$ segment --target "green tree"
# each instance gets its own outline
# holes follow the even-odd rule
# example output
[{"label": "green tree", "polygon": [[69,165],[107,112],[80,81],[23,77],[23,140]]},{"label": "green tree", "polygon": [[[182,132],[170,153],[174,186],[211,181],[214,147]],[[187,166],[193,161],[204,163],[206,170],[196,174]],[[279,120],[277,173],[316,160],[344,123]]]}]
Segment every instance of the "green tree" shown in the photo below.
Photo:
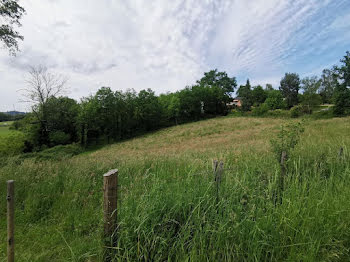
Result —
[{"label": "green tree", "polygon": [[11,54],[15,54],[16,51],[18,51],[18,40],[23,40],[23,36],[18,33],[14,28],[14,26],[21,26],[20,20],[25,12],[24,8],[19,5],[16,0],[0,0],[0,15],[3,19],[3,24],[0,25],[0,40],[4,45],[9,50]]},{"label": "green tree", "polygon": [[280,84],[280,88],[279,88],[283,96],[286,100],[286,105],[290,108],[295,105],[298,104],[298,94],[300,87],[300,79],[298,74],[294,73],[286,73],[284,77],[281,79]]},{"label": "green tree", "polygon": [[49,135],[49,140],[50,146],[54,146],[60,144],[66,144],[76,142],[78,141],[78,125],[77,127],[79,110],[80,108],[77,102],[73,99],[66,97],[61,97],[57,98],[52,96],[47,102],[46,106],[47,114],[47,118],[46,118]]},{"label": "green tree", "polygon": [[339,116],[342,115],[350,114],[350,59],[350,52],[346,52],[346,54],[343,59],[340,60],[341,64],[341,65],[334,68],[336,72],[339,83],[336,88],[335,91],[335,101],[334,114]]},{"label": "green tree", "polygon": [[208,72],[204,73],[204,77],[197,81],[197,84],[201,86],[208,86],[212,87],[215,86],[222,89],[227,96],[230,96],[231,92],[232,94],[237,85],[235,77],[230,78],[227,74],[226,72],[219,72],[215,69]]},{"label": "green tree", "polygon": [[242,105],[240,109],[245,112],[251,110],[251,106],[253,105],[253,100],[251,87],[249,79],[247,79],[246,85],[241,85],[238,90],[237,93],[237,95],[241,98],[242,104]]},{"label": "green tree", "polygon": [[281,109],[282,109],[286,108],[286,104],[280,91],[278,90],[273,89],[273,90],[267,92],[267,98],[265,101],[265,102],[270,110]]},{"label": "green tree", "polygon": [[252,103],[257,106],[265,102],[265,101],[267,97],[267,93],[263,88],[262,86],[258,85],[259,86],[255,86],[252,91]]},{"label": "green tree", "polygon": [[335,88],[337,87],[338,83],[336,72],[335,73],[334,69],[325,69],[322,71],[321,80],[321,84],[319,92],[322,98],[322,102],[325,103],[331,103],[334,101],[332,101],[334,94]]},{"label": "green tree", "polygon": [[321,96],[318,93],[319,90],[321,85],[321,80],[320,78],[319,80],[317,76],[313,76],[311,77],[307,77],[302,80],[302,87],[303,91],[302,100],[302,104],[306,106],[309,113],[311,113],[313,107],[321,104],[322,100]]},{"label": "green tree", "polygon": [[147,131],[153,130],[159,128],[161,120],[162,111],[161,110],[162,108],[160,103],[154,92],[150,89],[145,90],[141,90],[138,95],[137,99],[136,108],[136,117],[138,121],[140,130]]}]

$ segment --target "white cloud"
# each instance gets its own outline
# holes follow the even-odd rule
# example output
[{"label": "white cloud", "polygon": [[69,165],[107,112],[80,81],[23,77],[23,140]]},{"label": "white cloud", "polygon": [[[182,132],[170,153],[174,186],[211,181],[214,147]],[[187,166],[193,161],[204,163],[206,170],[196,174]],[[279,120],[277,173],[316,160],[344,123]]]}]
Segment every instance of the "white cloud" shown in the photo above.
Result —
[{"label": "white cloud", "polygon": [[[252,84],[258,81],[262,84],[269,82],[277,85],[279,79],[285,71],[291,70],[291,64],[300,58],[316,51],[321,52],[329,47],[327,40],[316,46],[318,39],[327,37],[331,31],[330,27],[342,24],[341,16],[335,20],[336,12],[331,12],[320,15],[320,12],[329,9],[341,10],[347,5],[345,0],[334,1],[326,0],[257,0],[251,1],[231,0],[189,0],[155,1],[133,0],[128,1],[58,0],[27,0],[21,2],[27,11],[21,30],[25,38],[17,57],[9,57],[6,50],[0,50],[0,75],[1,83],[0,110],[10,109],[19,99],[18,89],[24,84],[23,78],[26,69],[29,65],[44,64],[56,71],[70,76],[71,97],[78,98],[88,95],[102,86],[111,86],[114,90],[132,88],[139,90],[150,87],[157,92],[175,91],[193,83],[207,70],[214,68],[227,71],[232,75],[252,78]],[[312,44],[303,48],[302,43],[307,40]],[[325,25],[324,30],[317,30],[320,23]]]}]

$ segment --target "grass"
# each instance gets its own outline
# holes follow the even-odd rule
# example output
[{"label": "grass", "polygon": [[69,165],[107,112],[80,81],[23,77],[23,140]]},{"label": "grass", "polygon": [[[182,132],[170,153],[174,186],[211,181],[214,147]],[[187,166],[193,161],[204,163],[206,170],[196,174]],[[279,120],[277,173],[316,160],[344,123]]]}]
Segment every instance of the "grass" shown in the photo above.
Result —
[{"label": "grass", "polygon": [[6,135],[10,134],[13,131],[9,129],[9,128],[13,122],[14,121],[8,121],[6,122],[0,122],[0,137]]},{"label": "grass", "polygon": [[[116,260],[124,261],[348,261],[350,257],[350,169],[349,162],[350,135],[350,118],[318,120],[308,120],[300,142],[288,161],[288,174],[282,204],[275,206],[273,201],[277,186],[279,166],[271,150],[269,140],[278,132],[280,125],[292,120],[269,118],[222,117],[165,129],[148,135],[61,160],[51,160],[17,157],[9,158],[0,169],[0,196],[6,196],[6,179],[16,179],[16,255],[18,261],[100,261],[102,257],[102,174],[113,168],[119,168],[119,237]],[[216,203],[211,164],[213,159],[223,160],[226,168],[220,192],[220,201]],[[5,197],[0,197],[0,241],[6,243],[6,208]],[[0,262],[5,260],[5,245],[0,245]],[[338,157],[339,147],[344,147],[344,156]]]}]

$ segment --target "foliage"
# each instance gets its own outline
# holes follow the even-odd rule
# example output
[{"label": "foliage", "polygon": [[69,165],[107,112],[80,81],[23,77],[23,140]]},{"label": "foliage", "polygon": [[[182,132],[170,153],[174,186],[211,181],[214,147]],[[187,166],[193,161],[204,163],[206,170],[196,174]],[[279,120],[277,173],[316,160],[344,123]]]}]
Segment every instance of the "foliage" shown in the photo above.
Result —
[{"label": "foliage", "polygon": [[14,131],[12,132],[7,133],[9,134],[1,135],[0,138],[0,156],[11,156],[16,155],[22,153],[24,146],[25,137],[23,133]]},{"label": "foliage", "polygon": [[340,81],[334,92],[335,101],[334,114],[338,116],[340,116],[350,114],[350,52],[347,52],[343,59],[339,61],[343,64],[340,66],[336,66],[335,69],[337,76]]},{"label": "foliage", "polygon": [[[103,245],[101,239],[101,232],[103,228],[102,198],[103,174],[114,168],[119,168],[118,215],[119,226],[116,261],[339,261],[349,261],[350,220],[346,219],[350,214],[350,173],[349,138],[350,121],[336,118],[319,121],[310,120],[313,124],[307,125],[299,143],[290,154],[288,162],[288,174],[282,204],[274,207],[273,195],[279,168],[269,144],[270,137],[275,135],[279,126],[288,121],[281,119],[241,118],[220,117],[199,122],[176,126],[144,136],[105,147],[99,150],[60,159],[44,159],[13,157],[0,165],[0,184],[5,185],[7,180],[14,179],[16,184],[16,260],[21,261],[102,261]],[[212,159],[223,159],[225,171],[220,189],[220,200],[216,204],[213,185]],[[6,197],[1,197],[0,202],[0,217],[6,218]],[[6,219],[0,219],[0,235],[6,238]],[[6,260],[6,245],[0,245],[0,260]],[[343,161],[337,157],[340,145],[345,148]],[[58,146],[51,149],[50,158],[58,154]],[[6,186],[1,186],[0,195],[6,196]]]},{"label": "foliage", "polygon": [[286,101],[288,108],[290,108],[298,103],[298,93],[300,86],[300,79],[298,74],[294,73],[286,73],[284,77],[281,79],[280,84],[280,90],[283,96],[286,100]]},{"label": "foliage", "polygon": [[267,103],[263,103],[258,106],[253,108],[252,113],[255,116],[262,116],[266,114],[269,110],[269,107]]},{"label": "foliage", "polygon": [[321,85],[321,80],[316,76],[312,76],[314,77],[307,77],[302,80],[302,88],[304,92],[303,91],[302,100],[302,104],[308,108],[308,113],[311,114],[312,110],[312,108],[316,106],[321,104],[322,100],[322,98],[318,93],[319,90]]},{"label": "foliage", "polygon": [[237,92],[237,95],[241,98],[242,104],[240,108],[243,112],[250,111],[251,107],[253,104],[253,99],[251,87],[249,80],[248,78],[246,84],[247,85],[241,85],[239,88]]},{"label": "foliage", "polygon": [[23,40],[23,36],[22,36],[14,29],[14,25],[21,26],[20,20],[25,12],[24,8],[19,5],[17,0],[0,0],[0,15],[6,23],[0,25],[0,42],[4,42],[3,43],[7,49],[8,48],[11,54],[15,54],[16,51],[18,51],[18,40]]},{"label": "foliage", "polygon": [[321,78],[321,82],[320,91],[319,93],[322,98],[322,102],[325,103],[332,103],[335,89],[336,88],[338,84],[337,75],[334,69],[324,69],[322,72]]},{"label": "foliage", "polygon": [[301,135],[304,131],[303,123],[299,122],[295,123],[291,122],[291,123],[284,125],[282,125],[276,139],[272,139],[270,140],[272,148],[272,150],[279,162],[281,157],[282,152],[285,152],[288,157],[290,153],[295,147],[298,143],[300,141]]},{"label": "foliage", "polygon": [[220,89],[224,92],[225,95],[229,96],[233,92],[237,85],[235,77],[230,78],[227,74],[226,72],[219,72],[215,69],[208,72],[204,73],[204,77],[197,81],[197,85],[205,87],[207,86],[212,87],[216,87]]},{"label": "foliage", "polygon": [[303,111],[303,106],[301,105],[297,105],[293,107],[290,110],[290,115],[292,118],[296,118],[302,115],[303,115],[304,109]]},{"label": "foliage", "polygon": [[264,90],[262,86],[258,85],[258,86],[253,87],[252,94],[252,101],[253,105],[259,105],[263,103],[264,103],[267,98],[268,92]]},{"label": "foliage", "polygon": [[280,91],[278,90],[269,90],[271,91],[267,91],[267,98],[265,101],[270,110],[280,109],[284,109],[286,108],[286,104]]}]

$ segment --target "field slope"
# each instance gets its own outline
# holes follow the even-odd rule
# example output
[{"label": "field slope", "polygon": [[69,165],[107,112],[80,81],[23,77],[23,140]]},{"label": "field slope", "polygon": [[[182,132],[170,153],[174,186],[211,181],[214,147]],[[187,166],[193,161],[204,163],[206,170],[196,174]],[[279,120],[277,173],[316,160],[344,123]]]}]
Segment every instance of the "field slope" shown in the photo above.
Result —
[{"label": "field slope", "polygon": [[[6,179],[16,179],[16,255],[18,261],[100,261],[102,256],[101,230],[102,226],[102,174],[113,168],[119,168],[119,239],[116,259],[122,261],[329,261],[346,261],[350,260],[350,145],[350,118],[310,121],[305,123],[305,129],[300,142],[293,152],[288,162],[286,185],[282,204],[275,205],[273,200],[278,183],[279,165],[270,147],[270,139],[275,137],[281,125],[293,120],[258,118],[242,118],[222,117],[161,130],[157,132],[127,141],[107,146],[99,150],[60,160],[36,160],[32,158],[16,157],[8,159],[0,168],[0,240],[0,261],[5,260],[6,222]],[[211,168],[213,158],[224,161],[225,170],[218,201],[216,199]],[[342,156],[338,156],[340,146],[344,149]]]}]

